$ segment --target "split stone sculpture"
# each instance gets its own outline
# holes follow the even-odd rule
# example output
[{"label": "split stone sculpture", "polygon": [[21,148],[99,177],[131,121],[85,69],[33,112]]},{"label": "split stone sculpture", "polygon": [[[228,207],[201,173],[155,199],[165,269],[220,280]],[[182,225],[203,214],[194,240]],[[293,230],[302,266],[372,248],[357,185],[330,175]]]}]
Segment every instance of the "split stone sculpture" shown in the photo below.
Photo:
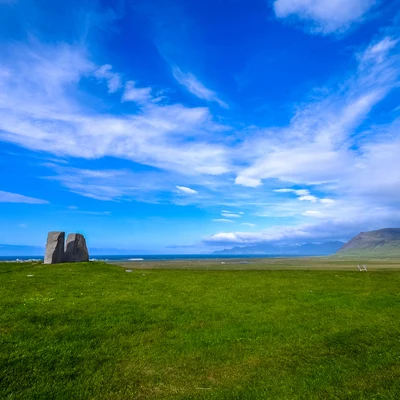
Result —
[{"label": "split stone sculpture", "polygon": [[89,260],[89,255],[84,236],[81,234],[74,233],[68,235],[66,245],[65,244],[65,232],[49,232],[48,235],[44,260],[44,264],[53,264],[65,262],[81,262]]}]

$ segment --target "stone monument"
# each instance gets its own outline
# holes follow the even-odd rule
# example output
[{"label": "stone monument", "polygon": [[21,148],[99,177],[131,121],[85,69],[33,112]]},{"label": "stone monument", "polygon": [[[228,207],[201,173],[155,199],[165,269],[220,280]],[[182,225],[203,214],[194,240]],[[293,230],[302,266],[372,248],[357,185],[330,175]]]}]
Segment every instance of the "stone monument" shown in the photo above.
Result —
[{"label": "stone monument", "polygon": [[74,233],[68,235],[65,247],[65,232],[49,232],[47,240],[44,260],[44,264],[53,264],[65,262],[78,262],[89,261],[89,256],[85,238],[82,234]]},{"label": "stone monument", "polygon": [[73,233],[68,235],[66,243],[66,248],[64,258],[64,262],[83,262],[89,260],[89,256],[85,238],[82,234]]},{"label": "stone monument", "polygon": [[45,255],[44,260],[44,264],[51,264],[60,263],[64,261],[64,250],[65,232],[60,232],[54,231],[48,233]]}]

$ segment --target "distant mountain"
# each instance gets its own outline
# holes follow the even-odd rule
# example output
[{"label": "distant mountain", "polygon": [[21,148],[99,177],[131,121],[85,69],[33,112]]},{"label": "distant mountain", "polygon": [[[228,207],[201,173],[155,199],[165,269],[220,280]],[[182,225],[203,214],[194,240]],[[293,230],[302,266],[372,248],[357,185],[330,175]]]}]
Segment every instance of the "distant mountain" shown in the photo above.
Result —
[{"label": "distant mountain", "polygon": [[340,249],[336,254],[339,256],[355,256],[378,257],[400,257],[400,228],[387,228],[378,230],[366,232],[362,232],[353,238]]},{"label": "distant mountain", "polygon": [[318,243],[291,244],[283,245],[276,245],[265,243],[260,243],[252,246],[236,247],[219,251],[216,251],[212,254],[219,254],[234,255],[241,254],[245,255],[247,254],[258,255],[256,254],[265,255],[283,255],[314,256],[330,255],[335,253],[343,246],[344,242],[334,241],[330,241],[332,242]]}]

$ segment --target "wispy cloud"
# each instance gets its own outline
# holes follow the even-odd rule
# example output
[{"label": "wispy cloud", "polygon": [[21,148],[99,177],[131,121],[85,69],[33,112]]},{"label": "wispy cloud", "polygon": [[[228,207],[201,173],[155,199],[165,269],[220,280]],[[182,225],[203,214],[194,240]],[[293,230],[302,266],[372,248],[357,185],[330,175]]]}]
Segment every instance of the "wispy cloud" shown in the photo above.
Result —
[{"label": "wispy cloud", "polygon": [[327,0],[275,0],[273,5],[275,13],[278,18],[293,18],[304,23],[307,30],[313,33],[325,34],[329,34],[337,32],[342,32],[349,28],[353,24],[361,22],[374,4],[378,4],[380,0]]},{"label": "wispy cloud", "polygon": [[319,218],[324,218],[325,216],[321,211],[315,210],[308,210],[304,212],[301,214],[308,217]]},{"label": "wispy cloud", "polygon": [[[236,178],[236,183],[253,187],[261,185],[263,179],[273,178],[295,184],[318,185],[339,180],[351,176],[351,170],[360,160],[360,153],[364,153],[363,148],[357,137],[353,137],[355,130],[360,126],[374,106],[380,102],[398,83],[400,68],[398,52],[392,46],[380,45],[384,40],[387,44],[387,37],[369,46],[359,57],[360,63],[356,74],[338,87],[330,89],[330,94],[323,99],[300,106],[287,128],[266,129],[263,133],[263,137],[258,136],[244,144],[242,151],[246,155],[248,148],[259,149],[259,154],[253,151],[249,167],[241,171]],[[364,61],[366,54],[371,54],[371,48],[377,49],[372,57],[367,56],[368,62]],[[354,144],[358,144],[358,149],[354,149]]]},{"label": "wispy cloud", "polygon": [[253,228],[253,227],[257,226],[255,224],[251,223],[242,223],[242,225],[248,226]]},{"label": "wispy cloud", "polygon": [[15,193],[6,192],[4,191],[0,191],[0,202],[5,203],[16,203],[37,204],[48,204],[48,201],[40,199],[30,197]]},{"label": "wispy cloud", "polygon": [[111,212],[107,211],[91,211],[81,210],[77,210],[74,212],[81,214],[89,215],[102,216],[107,216],[111,215]]},{"label": "wispy cloud", "polygon": [[211,221],[215,222],[230,223],[235,223],[235,221],[229,219],[225,219],[221,218],[222,219],[214,219]]},{"label": "wispy cloud", "polygon": [[100,68],[90,61],[85,49],[78,46],[67,45],[57,46],[48,46],[33,44],[32,47],[12,44],[5,49],[0,72],[0,139],[23,146],[29,149],[43,151],[60,156],[70,156],[90,159],[111,156],[130,160],[155,167],[188,175],[221,174],[228,172],[230,168],[225,147],[222,143],[209,143],[206,136],[213,133],[217,139],[227,128],[214,121],[208,109],[200,107],[194,108],[186,107],[180,104],[158,104],[148,88],[137,88],[131,81],[123,82],[125,89],[121,99],[141,102],[141,109],[125,113],[110,114],[89,105],[94,103],[81,101],[86,95],[96,104],[92,94],[82,93],[82,82],[105,75],[104,81],[111,92],[119,85],[109,83],[114,76],[110,71],[110,66]]},{"label": "wispy cloud", "polygon": [[225,108],[229,108],[229,106],[219,98],[217,94],[211,90],[205,87],[194,75],[190,73],[184,73],[176,66],[172,68],[174,78],[182,85],[192,94],[199,98],[210,102],[214,102],[218,103],[221,107]]},{"label": "wispy cloud", "polygon": [[316,202],[318,199],[314,196],[310,195],[306,195],[304,196],[300,196],[298,199],[301,201],[305,201]]},{"label": "wispy cloud", "polygon": [[275,189],[274,192],[281,193],[293,193],[298,196],[299,201],[304,201],[317,202],[318,198],[315,196],[311,195],[309,191],[304,189],[298,189],[300,190],[292,189],[288,189],[284,188],[286,189]]},{"label": "wispy cloud", "polygon": [[221,215],[228,218],[241,218],[241,215],[234,213],[232,213],[222,212]]},{"label": "wispy cloud", "polygon": [[[173,183],[177,176],[167,174],[160,171],[136,172],[126,169],[86,169],[54,164],[55,163],[47,163],[46,165],[53,173],[45,177],[47,179],[60,182],[61,186],[76,194],[86,197],[102,201],[128,201],[132,199],[153,203],[160,201],[160,193],[171,191],[176,187]],[[77,206],[70,206],[69,209],[78,210]]]},{"label": "wispy cloud", "polygon": [[122,87],[122,80],[120,75],[116,73],[112,72],[112,66],[108,64],[106,64],[95,70],[93,73],[94,76],[101,81],[101,80],[105,80],[107,82],[108,90],[109,93],[113,93],[115,92]]},{"label": "wispy cloud", "polygon": [[184,186],[176,186],[177,189],[182,192],[186,194],[196,194],[199,193],[195,190]]},{"label": "wispy cloud", "polygon": [[[400,175],[394,172],[400,168],[400,161],[396,154],[400,146],[400,140],[397,133],[400,126],[400,121],[396,117],[387,124],[368,126],[367,117],[376,105],[399,85],[400,63],[397,37],[383,37],[356,54],[358,66],[354,74],[336,87],[323,89],[324,99],[299,106],[288,127],[263,129],[251,136],[241,147],[242,155],[252,151],[247,167],[239,172],[236,183],[257,189],[272,184],[277,180],[286,185],[296,185],[305,189],[290,188],[272,189],[277,195],[294,194],[299,201],[288,200],[278,201],[271,200],[270,204],[260,205],[258,215],[268,218],[281,217],[291,217],[293,226],[277,226],[258,232],[221,232],[206,238],[211,243],[230,243],[234,244],[286,240],[322,238],[346,240],[360,231],[400,225],[400,217],[397,205],[400,200],[400,192],[394,188],[400,187]],[[307,203],[313,203],[313,209],[308,208]],[[314,190],[320,194],[314,196]]]},{"label": "wispy cloud", "polygon": [[250,244],[264,242],[289,242],[295,240],[309,241],[322,240],[339,240],[346,241],[361,231],[365,231],[400,225],[400,211],[382,207],[375,207],[368,213],[364,213],[360,207],[353,207],[344,211],[342,215],[337,214],[334,218],[325,219],[314,213],[311,219],[318,222],[305,223],[289,226],[273,226],[265,230],[254,232],[243,232],[239,231],[229,232],[220,232],[204,238],[204,242],[212,245],[243,244]]},{"label": "wispy cloud", "polygon": [[122,97],[122,101],[131,101],[139,103],[145,103],[151,100],[152,97],[151,94],[152,89],[149,87],[140,88],[135,85],[137,84],[133,81],[128,81],[125,85],[125,89]]},{"label": "wispy cloud", "polygon": [[335,200],[328,198],[321,198],[323,199],[318,200],[322,203],[329,206],[335,204]]}]

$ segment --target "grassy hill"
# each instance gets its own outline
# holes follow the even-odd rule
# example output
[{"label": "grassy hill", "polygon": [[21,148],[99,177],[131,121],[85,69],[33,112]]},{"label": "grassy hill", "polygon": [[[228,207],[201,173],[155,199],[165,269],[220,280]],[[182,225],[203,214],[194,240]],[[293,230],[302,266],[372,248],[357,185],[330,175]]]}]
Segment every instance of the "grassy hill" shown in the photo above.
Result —
[{"label": "grassy hill", "polygon": [[0,263],[0,397],[10,399],[300,399],[398,399],[400,391],[400,342],[398,336],[400,328],[399,271],[323,271],[299,270],[239,271],[150,269],[127,272],[121,267],[100,263],[61,264],[57,265]]},{"label": "grassy hill", "polygon": [[335,254],[339,256],[362,257],[400,257],[400,229],[394,228],[384,229],[366,232],[362,232],[347,243]]}]

